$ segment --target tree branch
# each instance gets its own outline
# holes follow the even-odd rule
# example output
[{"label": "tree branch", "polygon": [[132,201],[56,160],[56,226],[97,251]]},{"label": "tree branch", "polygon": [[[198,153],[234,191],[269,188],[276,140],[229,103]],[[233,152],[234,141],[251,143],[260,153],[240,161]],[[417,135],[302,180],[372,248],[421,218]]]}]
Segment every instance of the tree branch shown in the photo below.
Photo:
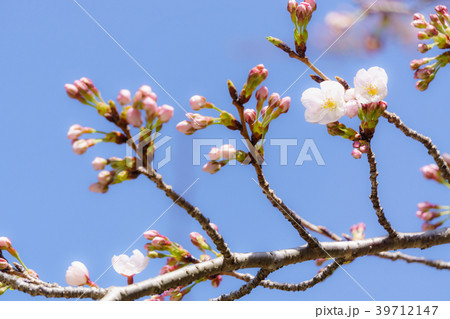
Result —
[{"label": "tree branch", "polygon": [[439,168],[439,170],[444,178],[450,183],[450,170],[447,164],[441,156],[439,151],[430,138],[421,134],[405,125],[401,120],[396,114],[385,111],[382,116],[388,120],[388,122],[393,124],[399,129],[408,137],[410,137],[419,142],[423,144],[427,149],[429,155],[431,155]]},{"label": "tree branch", "polygon": [[263,268],[258,271],[257,275],[250,280],[249,280],[247,284],[242,286],[240,289],[229,294],[225,294],[213,299],[210,299],[210,301],[231,301],[239,299],[246,295],[250,294],[250,292],[260,284],[273,270],[267,269],[268,268]]},{"label": "tree branch", "polygon": [[256,268],[279,267],[320,258],[327,258],[331,255],[335,258],[342,258],[350,260],[363,256],[370,255],[392,250],[412,248],[419,248],[424,249],[434,246],[450,243],[450,228],[444,228],[422,233],[397,233],[397,239],[386,236],[356,241],[338,242],[323,242],[322,247],[326,250],[324,251],[307,246],[267,252],[241,253],[232,253],[235,261],[232,265],[225,263],[222,257],[197,264],[184,267],[178,270],[125,287],[113,287],[108,289],[108,294],[101,300],[134,300],[147,295],[160,294],[169,289],[178,286],[186,286],[196,280],[225,272],[248,268]]},{"label": "tree branch", "polygon": [[375,155],[372,150],[370,143],[369,148],[367,155],[368,160],[370,168],[371,193],[370,197],[375,211],[378,217],[378,221],[381,226],[383,226],[388,233],[390,237],[395,238],[397,235],[396,231],[393,229],[390,223],[387,219],[384,214],[383,209],[380,204],[378,193],[378,186],[377,175],[378,177],[377,165]]},{"label": "tree branch", "polygon": [[445,269],[450,270],[450,262],[445,262],[441,260],[430,260],[423,257],[418,257],[409,255],[399,252],[392,253],[390,252],[382,252],[375,255],[377,256],[384,259],[389,259],[393,261],[400,260],[398,259],[403,260],[407,262],[408,263],[418,263],[433,267],[440,270]]},{"label": "tree branch", "polygon": [[[344,261],[344,259],[337,259],[330,264],[323,268],[323,270],[321,271],[311,279],[302,282],[298,284],[290,283],[281,283],[268,280],[263,280],[258,284],[264,288],[295,292],[298,291],[304,291],[310,288],[323,281],[334,273],[334,272]],[[228,272],[224,274],[249,282],[255,278],[255,277],[250,274],[244,274],[236,272]]]}]

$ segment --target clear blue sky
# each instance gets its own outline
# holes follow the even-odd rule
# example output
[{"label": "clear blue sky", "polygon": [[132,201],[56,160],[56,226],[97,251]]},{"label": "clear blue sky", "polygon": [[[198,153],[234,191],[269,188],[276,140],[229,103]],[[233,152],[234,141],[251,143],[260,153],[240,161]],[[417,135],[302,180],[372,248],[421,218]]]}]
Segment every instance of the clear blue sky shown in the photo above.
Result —
[{"label": "clear blue sky", "polygon": [[[270,205],[252,179],[256,175],[251,167],[226,167],[213,177],[192,164],[192,141],[193,137],[230,138],[239,136],[219,126],[186,137],[175,130],[175,124],[184,119],[184,112],[72,1],[18,1],[2,2],[0,13],[0,63],[2,106],[1,145],[3,164],[1,189],[2,217],[0,235],[9,237],[27,265],[38,273],[43,280],[65,284],[65,271],[72,261],[79,260],[86,264],[94,281],[110,266],[112,255],[121,253],[172,204],[151,182],[143,178],[115,186],[105,196],[89,192],[87,187],[97,179],[90,163],[95,156],[126,156],[123,146],[101,145],[80,156],[74,154],[66,137],[67,128],[76,123],[102,130],[114,129],[91,109],[67,98],[63,86],[83,76],[91,77],[105,98],[115,98],[120,89],[127,88],[134,92],[142,84],[149,84],[159,96],[159,102],[175,106],[175,117],[163,130],[171,138],[172,162],[160,170],[166,181],[180,193],[199,178],[185,196],[217,225],[233,251],[242,252],[271,250],[294,247],[304,243],[276,209]],[[218,106],[233,112],[226,86],[227,78],[242,86],[251,67],[263,63],[269,70],[267,85],[271,91],[284,92],[306,68],[264,40],[269,34],[292,44],[292,25],[285,9],[286,1],[133,1],[81,1],[80,4],[187,110],[190,96],[202,94]],[[267,147],[266,175],[271,185],[287,204],[311,222],[328,226],[339,235],[357,222],[366,222],[369,237],[385,235],[378,223],[369,199],[368,165],[366,160],[354,160],[350,155],[352,148],[348,141],[327,135],[325,127],[305,122],[300,97],[302,92],[315,84],[305,75],[286,93],[293,98],[290,112],[273,123],[268,138],[297,138],[300,142],[289,154],[289,165],[279,167],[279,147]],[[448,88],[449,70],[443,69],[426,93],[416,91],[408,61],[418,57],[415,42],[400,46],[391,37],[381,53],[363,55],[353,50],[343,54],[330,50],[316,64],[329,75],[338,75],[351,81],[357,70],[377,65],[386,69],[389,76],[389,110],[398,113],[407,124],[432,138],[442,151],[450,152],[448,117],[450,104],[442,95]],[[419,231],[421,223],[415,216],[416,203],[425,200],[448,205],[448,189],[422,178],[419,168],[431,161],[422,145],[408,139],[391,125],[381,119],[373,144],[379,164],[380,198],[388,218],[399,231]],[[376,300],[448,300],[450,273],[421,266],[366,257],[344,267]],[[242,300],[371,300],[341,269],[331,277],[307,292],[289,293],[259,288]],[[202,228],[175,205],[152,227],[196,253],[189,240],[189,233]],[[311,278],[319,269],[312,261],[282,269],[268,278],[279,281],[298,282]],[[243,282],[225,277],[219,289],[213,289],[209,282],[198,285],[185,300],[204,300],[238,288]],[[313,138],[325,161],[325,167],[308,161],[302,166],[293,165],[305,138]],[[309,38],[321,43],[324,33],[320,26],[325,13],[337,7],[335,1],[322,0],[314,19]],[[442,246],[424,251],[412,250],[408,253],[450,260],[448,247]],[[99,286],[125,285],[125,278],[109,269],[98,282]],[[148,267],[135,281],[155,276],[162,265],[151,260]],[[39,300],[11,290],[2,296],[3,300]],[[314,59],[322,53],[327,44],[310,45],[309,55]],[[143,251],[144,239],[140,238],[128,253],[137,248]]]}]

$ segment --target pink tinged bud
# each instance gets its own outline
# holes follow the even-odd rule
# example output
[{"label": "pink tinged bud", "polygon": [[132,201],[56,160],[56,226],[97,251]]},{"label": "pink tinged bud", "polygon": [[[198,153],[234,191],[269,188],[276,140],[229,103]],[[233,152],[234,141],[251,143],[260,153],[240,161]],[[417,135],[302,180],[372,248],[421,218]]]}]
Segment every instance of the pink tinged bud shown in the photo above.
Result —
[{"label": "pink tinged bud", "polygon": [[364,232],[366,228],[366,225],[363,223],[358,223],[357,225],[353,225],[350,229],[351,232],[353,236],[353,240],[361,240],[365,238]]},{"label": "pink tinged bud", "polygon": [[79,96],[79,91],[77,87],[75,85],[71,84],[65,84],[65,88],[67,95],[71,98],[77,99]]},{"label": "pink tinged bud", "polygon": [[210,150],[209,155],[209,156],[212,161],[216,161],[221,158],[221,153],[219,149],[215,147],[214,147]]},{"label": "pink tinged bud", "polygon": [[143,97],[144,99],[142,92],[138,90],[135,94],[133,98],[133,105],[135,105],[135,106],[142,102]]},{"label": "pink tinged bud", "polygon": [[296,10],[296,16],[300,23],[303,23],[304,20],[310,17],[311,17],[313,10],[310,4],[306,2],[301,2],[298,6]]},{"label": "pink tinged bud", "polygon": [[211,224],[209,225],[217,231],[219,230],[217,225],[213,223],[209,223]]},{"label": "pink tinged bud", "polygon": [[305,0],[306,4],[307,2],[311,7],[314,12],[317,8],[317,5],[315,0]]},{"label": "pink tinged bud", "polygon": [[163,249],[168,246],[172,244],[171,243],[167,238],[168,237],[160,237],[158,236],[153,238],[151,243],[157,250]]},{"label": "pink tinged bud", "polygon": [[416,19],[418,20],[414,20],[411,24],[412,26],[416,28],[425,29],[427,27],[428,23],[424,20]]},{"label": "pink tinged bud", "polygon": [[196,111],[198,111],[206,106],[206,100],[204,97],[197,95],[195,95],[190,98],[190,104],[192,109]]},{"label": "pink tinged bud", "polygon": [[273,93],[269,98],[269,107],[276,107],[277,105],[280,101],[280,95],[277,93]]},{"label": "pink tinged bud", "polygon": [[164,296],[160,295],[153,295],[148,299],[146,300],[148,301],[164,301]]},{"label": "pink tinged bud", "polygon": [[92,167],[93,165],[94,170],[103,170],[106,166],[108,162],[106,159],[100,157],[96,157],[92,162]]},{"label": "pink tinged bud", "polygon": [[211,282],[211,283],[214,288],[218,288],[222,280],[222,275],[217,275]]},{"label": "pink tinged bud", "polygon": [[189,135],[193,134],[196,130],[192,127],[192,123],[188,121],[184,120],[176,125],[176,129],[180,132],[184,134]]},{"label": "pink tinged bud", "polygon": [[280,100],[280,106],[279,106],[282,113],[287,113],[290,107],[291,99],[290,97],[285,97]]},{"label": "pink tinged bud", "polygon": [[265,106],[261,111],[261,113],[262,117],[266,117],[265,116],[268,106]]},{"label": "pink tinged bud", "polygon": [[358,101],[356,100],[351,100],[345,104],[345,115],[351,118],[355,117],[359,113],[360,105]]},{"label": "pink tinged bud", "polygon": [[424,80],[420,80],[418,81],[417,81],[415,85],[416,89],[418,89],[420,91],[424,91],[428,88],[429,84],[429,82]]},{"label": "pink tinged bud", "polygon": [[8,250],[12,248],[11,240],[7,237],[0,237],[0,250]]},{"label": "pink tinged bud", "polygon": [[100,95],[98,90],[93,83],[94,82],[90,79],[85,77],[83,77],[79,80],[82,82],[97,96],[99,96]]},{"label": "pink tinged bud", "polygon": [[89,147],[89,145],[87,141],[83,139],[79,140],[77,140],[73,141],[72,146],[73,152],[78,155],[81,155],[85,153]]},{"label": "pink tinged bud", "polygon": [[158,110],[158,116],[160,120],[162,123],[166,123],[172,118],[174,113],[174,109],[172,106],[166,105],[162,105]]},{"label": "pink tinged bud", "polygon": [[113,178],[113,176],[112,172],[106,170],[102,170],[98,175],[98,182],[103,185],[107,185],[111,183]]},{"label": "pink tinged bud", "polygon": [[3,270],[9,268],[10,266],[6,259],[2,258],[0,258],[0,270]]},{"label": "pink tinged bud", "polygon": [[94,183],[89,186],[89,191],[96,193],[106,193],[108,191],[108,187],[106,185],[98,183]]},{"label": "pink tinged bud", "polygon": [[165,238],[167,237],[161,235],[158,231],[154,230],[150,230],[145,232],[144,233],[143,235],[146,239],[150,240],[152,240],[156,237],[160,237]]},{"label": "pink tinged bud", "polygon": [[320,258],[315,260],[315,264],[318,266],[320,266],[328,259],[324,258]]},{"label": "pink tinged bud", "polygon": [[437,28],[431,25],[428,25],[425,30],[426,35],[429,37],[433,37],[438,35],[439,33],[437,29],[435,29]]},{"label": "pink tinged bud", "polygon": [[130,91],[126,89],[121,89],[123,90],[120,90],[118,95],[117,97],[117,101],[123,106],[124,106],[131,103],[131,93]]},{"label": "pink tinged bud", "polygon": [[358,149],[354,149],[351,153],[352,156],[356,159],[360,159],[362,155],[362,152]]},{"label": "pink tinged bud", "polygon": [[231,160],[235,158],[236,152],[235,148],[231,145],[230,144],[226,144],[221,146],[220,151],[222,155],[223,158],[227,160]]},{"label": "pink tinged bud", "polygon": [[196,232],[192,232],[191,234],[190,232],[190,237],[192,244],[203,251],[204,250],[210,250],[210,247],[206,242],[203,236],[200,234]]},{"label": "pink tinged bud", "polygon": [[448,10],[446,6],[444,5],[439,5],[435,7],[436,12],[439,14],[444,15],[448,14]]},{"label": "pink tinged bud", "polygon": [[203,171],[212,174],[214,174],[220,170],[221,166],[219,163],[209,162],[205,164],[202,169]]},{"label": "pink tinged bud", "polygon": [[425,16],[420,13],[415,13],[413,17],[413,20],[425,20]]},{"label": "pink tinged bud", "polygon": [[88,270],[84,264],[78,261],[74,261],[68,269],[67,269],[65,277],[66,281],[69,285],[76,286],[82,286],[89,283],[90,282]]},{"label": "pink tinged bud", "polygon": [[196,130],[203,129],[205,128],[213,122],[213,118],[196,114],[192,114],[188,113],[186,114],[192,121],[192,127]]},{"label": "pink tinged bud", "polygon": [[260,89],[259,88],[255,94],[256,99],[259,101],[264,101],[268,98],[269,94],[269,91],[267,87],[266,86],[262,86]]},{"label": "pink tinged bud", "polygon": [[424,166],[420,169],[425,179],[435,180],[436,181],[441,183],[443,180],[442,176],[440,174],[438,166],[435,164],[432,164]]},{"label": "pink tinged bud", "polygon": [[135,127],[140,127],[142,124],[142,117],[141,112],[136,108],[132,107],[127,110],[126,115],[127,122],[131,125]]},{"label": "pink tinged bud", "polygon": [[68,139],[73,140],[74,140],[80,137],[83,133],[83,128],[81,125],[77,124],[70,126],[68,133],[67,134]]},{"label": "pink tinged bud", "polygon": [[287,7],[287,11],[292,14],[296,9],[298,5],[296,1],[294,0],[289,0],[288,3]]},{"label": "pink tinged bud", "polygon": [[428,40],[429,38],[430,37],[426,34],[428,33],[422,32],[418,32],[417,35],[418,40]]},{"label": "pink tinged bud", "polygon": [[244,112],[244,116],[245,122],[247,122],[249,124],[253,124],[255,122],[256,118],[256,111],[252,109],[245,109]]},{"label": "pink tinged bud", "polygon": [[143,108],[146,112],[148,116],[152,116],[157,113],[158,108],[155,100],[148,96],[149,97],[145,97],[142,102],[143,106]]},{"label": "pink tinged bud", "polygon": [[442,222],[437,223],[435,224],[431,224],[427,222],[426,222],[424,223],[423,223],[422,227],[422,231],[427,231],[434,230],[441,226],[444,223]]},{"label": "pink tinged bud", "polygon": [[142,94],[143,97],[149,97],[151,95],[152,91],[151,87],[147,85],[142,85],[139,89],[139,90]]},{"label": "pink tinged bud", "polygon": [[431,209],[435,209],[439,207],[439,206],[426,201],[424,202],[422,202],[418,203],[417,208],[418,206],[419,211],[426,212]]}]

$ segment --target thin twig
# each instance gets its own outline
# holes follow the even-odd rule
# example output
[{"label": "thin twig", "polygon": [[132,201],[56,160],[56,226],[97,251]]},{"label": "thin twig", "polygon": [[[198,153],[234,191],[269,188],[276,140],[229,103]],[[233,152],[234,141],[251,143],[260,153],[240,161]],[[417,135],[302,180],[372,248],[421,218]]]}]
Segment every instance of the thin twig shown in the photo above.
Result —
[{"label": "thin twig", "polygon": [[433,158],[439,168],[439,170],[444,178],[450,183],[450,170],[447,164],[441,156],[439,151],[430,138],[421,134],[405,125],[401,120],[396,114],[385,111],[382,116],[392,123],[406,135],[423,144],[427,148],[428,152]]},{"label": "thin twig", "polygon": [[399,252],[392,253],[390,252],[382,252],[375,255],[377,256],[384,259],[389,259],[393,261],[399,260],[403,260],[407,262],[408,263],[418,263],[422,264],[442,270],[443,269],[450,270],[450,262],[445,262],[441,260],[433,260],[427,259],[423,257],[418,257],[409,255]]},{"label": "thin twig", "polygon": [[257,275],[250,280],[247,284],[242,286],[239,290],[232,292],[228,294],[224,294],[216,298],[212,299],[209,300],[212,301],[231,301],[239,299],[246,295],[250,294],[250,292],[260,284],[273,270],[263,268],[258,271]]},{"label": "thin twig", "polygon": [[377,178],[378,174],[377,167],[377,163],[375,158],[375,154],[373,152],[370,143],[369,148],[367,155],[368,160],[370,167],[371,194],[370,196],[371,202],[372,200],[373,207],[378,217],[378,221],[381,226],[383,226],[388,233],[390,237],[394,238],[397,236],[397,232],[393,229],[390,223],[387,219],[384,214],[383,209],[380,204],[378,193],[378,183]]},{"label": "thin twig", "polygon": [[[325,267],[316,275],[312,279],[304,281],[298,284],[290,283],[281,283],[268,280],[263,280],[258,284],[264,288],[295,292],[298,291],[304,291],[310,288],[323,281],[334,273],[334,272],[344,261],[344,259],[337,259],[330,264]],[[255,278],[255,277],[250,274],[244,274],[236,272],[226,272],[224,274],[249,282]]]}]

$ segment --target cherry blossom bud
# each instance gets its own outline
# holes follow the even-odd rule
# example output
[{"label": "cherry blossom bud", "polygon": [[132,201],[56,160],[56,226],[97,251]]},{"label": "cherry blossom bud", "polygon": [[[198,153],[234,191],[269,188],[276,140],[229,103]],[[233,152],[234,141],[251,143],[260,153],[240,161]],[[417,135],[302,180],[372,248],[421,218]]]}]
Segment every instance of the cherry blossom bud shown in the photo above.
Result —
[{"label": "cherry blossom bud", "polygon": [[121,89],[123,90],[120,90],[118,95],[116,99],[122,106],[124,106],[131,103],[131,93],[130,91],[126,89]]},{"label": "cherry blossom bud", "polygon": [[361,145],[360,141],[354,141],[353,146],[352,144],[353,148],[355,148],[359,149]]},{"label": "cherry blossom bud", "polygon": [[413,20],[425,20],[425,16],[420,13],[415,13],[413,16]]},{"label": "cherry blossom bud", "polygon": [[431,202],[424,201],[426,202],[422,202],[418,203],[417,208],[418,206],[419,211],[426,212],[430,210],[431,209],[435,209],[439,207],[438,205],[430,203]]},{"label": "cherry blossom bud", "polygon": [[226,144],[221,146],[220,151],[222,155],[223,158],[227,160],[231,160],[235,158],[236,152],[235,148],[231,145],[230,144]]},{"label": "cherry blossom bud", "polygon": [[268,71],[264,66],[263,64],[260,64],[255,67],[251,69],[248,76],[247,81],[242,92],[245,98],[249,98],[252,94],[255,89],[266,79],[268,75]]},{"label": "cherry blossom bud", "polygon": [[209,155],[209,156],[212,161],[215,161],[221,158],[221,153],[219,149],[215,147],[214,147],[210,150]]},{"label": "cherry blossom bud", "polygon": [[278,93],[274,93],[270,95],[269,100],[269,107],[273,108],[277,107],[280,101],[280,95]]},{"label": "cherry blossom bud", "polygon": [[429,37],[433,37],[438,35],[439,33],[440,32],[436,29],[437,28],[431,25],[428,25],[425,30],[425,34]]},{"label": "cherry blossom bud", "polygon": [[212,226],[217,232],[219,230],[217,225],[213,223],[210,223],[211,228]]},{"label": "cherry blossom bud", "polygon": [[280,100],[280,106],[279,106],[282,113],[287,113],[290,107],[291,99],[290,97],[285,97]]},{"label": "cherry blossom bud", "polygon": [[358,149],[354,149],[351,153],[352,156],[356,159],[360,159],[362,155],[362,152]]},{"label": "cherry blossom bud", "polygon": [[67,94],[70,98],[77,99],[80,95],[78,88],[75,85],[71,84],[65,84],[65,87],[64,85]]},{"label": "cherry blossom bud", "polygon": [[126,111],[126,116],[127,122],[131,125],[135,127],[140,127],[142,124],[142,117],[141,113],[137,108],[131,107]]},{"label": "cherry blossom bud", "polygon": [[198,130],[206,128],[209,125],[213,123],[214,119],[211,117],[205,116],[198,114],[187,113],[186,116],[192,120],[191,124],[193,128],[193,129]]},{"label": "cherry blossom bud", "polygon": [[167,237],[161,235],[158,231],[154,230],[149,230],[145,232],[144,232],[143,236],[147,239],[149,240],[153,240],[156,237],[160,237],[168,239],[167,238]]},{"label": "cherry blossom bud", "polygon": [[430,48],[427,44],[421,43],[419,44],[418,45],[418,51],[421,53],[425,53],[430,50]]},{"label": "cherry blossom bud", "polygon": [[205,97],[197,95],[195,95],[190,98],[190,104],[192,109],[196,111],[198,111],[206,106],[206,101]]},{"label": "cherry blossom bud", "polygon": [[315,263],[317,266],[321,266],[324,262],[328,260],[327,258],[318,258],[320,259],[316,259],[315,262]]},{"label": "cherry blossom bud", "polygon": [[294,0],[289,0],[288,3],[287,7],[287,11],[292,14],[293,13],[294,13],[298,5],[296,1]]},{"label": "cherry blossom bud", "polygon": [[212,174],[214,174],[220,170],[221,166],[221,164],[212,162],[209,162],[205,164],[202,169],[203,171]]},{"label": "cherry blossom bud", "polygon": [[106,193],[108,190],[108,186],[103,184],[98,183],[94,183],[89,186],[89,191],[96,193]]},{"label": "cherry blossom bud", "polygon": [[416,70],[420,68],[421,66],[430,62],[430,59],[426,58],[422,58],[424,59],[416,60],[418,59],[413,60],[410,62],[410,66],[411,70],[415,71]]},{"label": "cherry blossom bud", "polygon": [[100,97],[100,93],[98,89],[96,88],[91,79],[84,77],[83,76],[80,80],[80,82],[84,83],[92,93],[98,97]]},{"label": "cherry blossom bud", "polygon": [[138,90],[135,94],[133,98],[133,106],[138,106],[142,101],[142,100],[144,97],[142,92]]},{"label": "cherry blossom bud", "polygon": [[100,157],[96,157],[92,162],[92,167],[93,165],[94,170],[103,170],[108,163],[109,162],[105,159]]},{"label": "cherry blossom bud", "polygon": [[249,124],[253,124],[255,122],[256,118],[256,111],[253,109],[245,109],[244,112],[244,116],[245,122],[247,122]]},{"label": "cherry blossom bud", "polygon": [[165,104],[158,108],[158,116],[161,122],[163,123],[167,123],[173,116],[174,112],[174,108],[171,106]]},{"label": "cherry blossom bud", "polygon": [[436,12],[440,14],[444,14],[442,15],[448,14],[448,10],[446,6],[444,5],[439,5],[435,7]]},{"label": "cherry blossom bud", "polygon": [[317,8],[317,5],[315,0],[305,0],[306,4],[307,2],[311,7],[314,12]]},{"label": "cherry blossom bud", "polygon": [[268,98],[269,94],[269,91],[267,87],[266,86],[262,86],[260,89],[259,88],[255,94],[255,98],[259,101],[264,101]]},{"label": "cherry blossom bud", "polygon": [[152,116],[157,113],[158,108],[157,105],[156,101],[151,98],[152,97],[147,96],[142,100],[143,108],[146,112],[148,117]]},{"label": "cherry blossom bud", "polygon": [[296,14],[298,21],[299,19],[299,24],[302,24],[306,22],[309,22],[309,20],[311,16],[313,11],[312,7],[309,3],[305,2],[301,2],[298,6],[296,10]]},{"label": "cherry blossom bud", "polygon": [[155,248],[156,249],[161,250],[171,245],[170,239],[169,241],[167,238],[168,237],[160,237],[158,236],[153,238],[151,243]]},{"label": "cherry blossom bud", "polygon": [[78,124],[75,124],[70,127],[68,132],[67,134],[67,138],[70,140],[74,140],[80,137],[83,133],[83,128],[82,126]]},{"label": "cherry blossom bud", "polygon": [[7,237],[0,237],[0,250],[8,250],[12,248],[11,240]]},{"label": "cherry blossom bud", "polygon": [[3,258],[0,258],[0,270],[4,270],[9,268],[10,266],[7,260]]},{"label": "cherry blossom bud", "polygon": [[439,222],[435,224],[431,224],[427,222],[423,223],[422,227],[422,231],[427,231],[434,230],[441,226],[443,223],[443,221],[442,221],[440,222]]},{"label": "cherry blossom bud", "polygon": [[425,80],[420,80],[418,81],[417,81],[415,85],[416,89],[418,89],[420,91],[425,91],[428,87],[430,82],[429,82]]},{"label": "cherry blossom bud", "polygon": [[353,236],[353,240],[361,240],[365,238],[364,232],[366,228],[366,226],[364,223],[360,223],[356,225],[353,225],[350,229],[351,232]]},{"label": "cherry blossom bud", "polygon": [[192,135],[196,130],[192,127],[192,123],[189,121],[183,120],[185,121],[180,122],[176,125],[176,129],[180,132],[186,135]]},{"label": "cherry blossom bud", "polygon": [[268,106],[264,106],[266,107],[262,108],[261,113],[262,117],[265,117],[266,112],[268,108]]},{"label": "cherry blossom bud", "polygon": [[211,248],[206,242],[203,236],[200,234],[196,232],[191,232],[190,235],[190,237],[192,244],[198,248],[203,251],[206,250],[211,250]]},{"label": "cherry blossom bud", "polygon": [[414,77],[416,79],[420,79],[425,80],[429,78],[435,71],[434,67],[428,66],[421,69],[416,70]]},{"label": "cherry blossom bud", "polygon": [[105,170],[102,170],[98,175],[98,182],[103,185],[107,185],[111,183],[113,178],[113,173],[109,171]]},{"label": "cherry blossom bud", "polygon": [[85,153],[89,147],[89,146],[86,140],[82,139],[78,140],[73,141],[72,146],[73,152],[78,155],[81,155]]},{"label": "cherry blossom bud", "polygon": [[164,296],[160,295],[153,295],[148,299],[145,301],[164,301]]},{"label": "cherry blossom bud", "polygon": [[211,283],[214,288],[218,288],[222,280],[222,275],[217,275],[212,281],[211,279]]},{"label": "cherry blossom bud", "polygon": [[352,118],[359,114],[360,107],[360,103],[356,100],[350,100],[350,101],[345,103],[345,115],[349,117],[350,118]]},{"label": "cherry blossom bud", "polygon": [[425,211],[427,212],[421,211],[420,210],[416,212],[417,217],[425,221],[430,221],[440,216],[440,214],[436,212]]},{"label": "cherry blossom bud", "polygon": [[414,20],[411,24],[413,27],[421,29],[425,29],[426,28],[428,24],[425,20],[417,19],[418,20]]},{"label": "cherry blossom bud", "polygon": [[424,166],[420,169],[425,179],[429,179],[434,180],[440,183],[444,182],[444,180],[439,171],[439,169],[437,165],[435,164],[430,164],[425,166]]},{"label": "cherry blossom bud", "polygon": [[74,261],[68,269],[67,269],[65,277],[66,281],[69,285],[76,286],[90,285],[91,286],[98,286],[90,280],[88,270],[84,264],[78,261]]},{"label": "cherry blossom bud", "polygon": [[139,90],[142,94],[143,98],[148,97],[151,95],[152,91],[151,87],[147,85],[142,85],[139,89]]}]

